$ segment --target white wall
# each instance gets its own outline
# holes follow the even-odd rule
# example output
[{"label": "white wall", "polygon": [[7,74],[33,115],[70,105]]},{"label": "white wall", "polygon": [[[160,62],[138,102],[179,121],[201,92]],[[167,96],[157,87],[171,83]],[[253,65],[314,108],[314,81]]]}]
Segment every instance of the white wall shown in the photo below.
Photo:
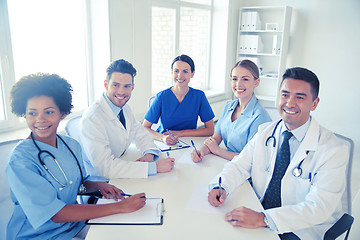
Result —
[{"label": "white wall", "polygon": [[[355,162],[360,165],[360,152],[358,146],[360,142],[360,127],[357,126],[357,122],[360,117],[360,107],[356,105],[360,100],[360,96],[357,92],[357,86],[360,86],[360,80],[357,73],[357,66],[360,61],[360,0],[345,0],[341,1],[331,0],[274,0],[270,2],[266,0],[230,0],[229,5],[229,35],[226,57],[226,65],[229,70],[236,59],[236,43],[239,8],[245,6],[287,5],[293,8],[287,67],[302,66],[310,69],[316,73],[320,80],[320,103],[313,115],[322,125],[331,130],[349,137],[355,141]],[[151,55],[151,4],[151,0],[109,0],[110,9],[111,55],[112,59],[125,58],[132,62],[138,70],[138,74],[135,80],[135,90],[130,103],[133,109],[136,105],[136,112],[145,112],[147,107],[145,103],[150,95]]]},{"label": "white wall", "polygon": [[[271,2],[266,0],[234,0],[233,4],[235,8],[246,6],[265,6],[271,4],[272,6],[285,5],[292,7],[292,18],[289,49],[287,63],[287,67],[292,67],[299,66],[308,68],[316,73],[320,81],[320,102],[313,115],[321,125],[333,131],[351,138],[355,143],[355,160],[354,169],[355,173],[359,174],[360,158],[360,128],[359,124],[360,116],[360,94],[358,93],[360,85],[360,78],[358,73],[360,60],[360,1],[356,0],[345,0],[341,1],[333,0],[272,0]],[[233,18],[238,19],[238,12],[234,12]],[[237,48],[234,44],[233,51]],[[234,26],[233,31],[236,31],[236,27]]]}]

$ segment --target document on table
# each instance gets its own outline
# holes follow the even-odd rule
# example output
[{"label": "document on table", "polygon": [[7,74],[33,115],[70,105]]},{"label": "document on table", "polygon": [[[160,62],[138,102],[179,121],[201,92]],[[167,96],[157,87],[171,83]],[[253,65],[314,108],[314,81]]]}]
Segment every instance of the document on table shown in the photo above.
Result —
[{"label": "document on table", "polygon": [[180,140],[179,141],[177,144],[173,145],[168,145],[163,142],[156,140],[154,140],[155,145],[159,148],[161,152],[176,150],[185,148],[189,148],[191,146],[186,143]]},{"label": "document on table", "polygon": [[[121,213],[107,216],[93,219],[86,221],[86,224],[95,225],[163,225],[163,210],[164,212],[163,204],[164,200],[161,198],[147,198],[146,203],[144,207],[134,212],[128,213]],[[117,202],[113,199],[106,199],[100,198],[96,204],[107,204]]]}]

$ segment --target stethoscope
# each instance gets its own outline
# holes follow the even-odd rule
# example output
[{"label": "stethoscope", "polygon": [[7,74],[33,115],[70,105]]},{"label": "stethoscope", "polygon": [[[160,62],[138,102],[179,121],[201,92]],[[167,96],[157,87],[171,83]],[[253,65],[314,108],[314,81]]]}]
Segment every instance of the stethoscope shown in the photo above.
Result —
[{"label": "stethoscope", "polygon": [[[276,139],[274,135],[279,124],[281,123],[282,119],[280,119],[276,124],[272,133],[266,140],[265,144],[266,148],[268,145],[268,143],[272,138],[273,144],[274,149],[276,145]],[[300,177],[302,175],[303,171],[301,167],[302,164],[305,159],[305,158],[298,164],[299,165],[295,167],[292,172],[295,178],[296,177]],[[268,171],[268,170],[270,166],[269,166],[267,166],[265,170]],[[309,151],[307,151],[306,153],[308,156]],[[270,165],[270,161],[269,160],[269,165]]]},{"label": "stethoscope", "polygon": [[[34,144],[38,150],[38,158],[40,162],[47,171],[61,186],[59,189],[60,191],[64,189],[66,187],[72,184],[71,180],[69,181],[65,173],[62,168],[59,164],[54,155],[50,152],[46,150],[41,150],[40,148],[34,140],[32,132],[31,131],[30,136]],[[53,158],[58,167],[62,173],[66,181],[66,184],[61,183],[49,169],[41,158],[41,154],[47,154]],[[58,135],[56,135],[64,144],[71,153],[75,159],[80,173],[81,179],[80,193],[82,193],[86,191],[86,189],[84,185],[83,184],[83,176],[81,168],[78,160],[76,156],[71,149],[63,139]]]}]

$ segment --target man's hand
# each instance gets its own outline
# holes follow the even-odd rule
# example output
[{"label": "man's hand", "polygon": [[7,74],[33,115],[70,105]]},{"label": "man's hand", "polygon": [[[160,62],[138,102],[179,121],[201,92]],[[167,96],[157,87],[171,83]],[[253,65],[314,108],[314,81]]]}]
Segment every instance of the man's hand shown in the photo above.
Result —
[{"label": "man's hand", "polygon": [[226,214],[225,219],[225,220],[230,222],[234,226],[241,226],[241,227],[254,229],[255,228],[266,227],[266,222],[265,224],[264,219],[265,215],[263,213],[255,211],[245,207],[239,207],[241,208],[237,208]]}]

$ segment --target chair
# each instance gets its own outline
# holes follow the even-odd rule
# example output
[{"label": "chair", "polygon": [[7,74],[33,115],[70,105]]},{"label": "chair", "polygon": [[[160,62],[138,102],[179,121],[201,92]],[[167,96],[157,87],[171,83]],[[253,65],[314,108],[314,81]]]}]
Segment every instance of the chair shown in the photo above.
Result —
[{"label": "chair", "polygon": [[[151,127],[152,130],[156,131],[160,125],[159,120],[157,123],[153,123]],[[156,96],[151,96],[148,101],[148,109],[150,108]]]},{"label": "chair", "polygon": [[323,239],[326,240],[334,240],[336,239],[344,233],[346,232],[346,234],[344,240],[347,240],[349,235],[350,229],[354,220],[354,218],[350,215],[346,213],[328,230],[327,230],[325,234]]},{"label": "chair", "polygon": [[[65,131],[68,136],[73,138],[79,142],[82,147],[82,144],[80,140],[80,121],[82,116],[81,115],[72,118],[68,120],[65,127]],[[82,151],[82,157],[85,167],[87,175],[88,174],[91,176],[91,180],[98,181],[108,181],[108,179],[100,176],[89,159],[86,155],[84,151]]]},{"label": "chair", "polygon": [[345,201],[345,206],[347,203],[347,212],[348,214],[352,214],[352,206],[351,202],[352,198],[351,189],[351,176],[353,159],[354,151],[354,143],[351,139],[339,134],[335,133],[336,137],[337,137],[343,141],[348,145],[349,149],[349,159],[347,168],[346,173],[347,178],[346,180],[347,184],[346,195],[346,199],[343,200],[344,203]]},{"label": "chair", "polygon": [[6,177],[5,170],[9,155],[12,150],[20,140],[20,139],[16,140],[8,141],[0,143],[0,184],[0,214],[0,240],[5,239],[6,235],[6,230],[8,222],[13,212],[14,205],[11,199],[10,190]]},{"label": "chair", "polygon": [[347,144],[349,148],[349,159],[346,172],[347,179],[346,180],[346,194],[344,198],[342,199],[343,205],[347,206],[347,213],[343,214],[343,216],[328,230],[326,232],[324,236],[324,240],[334,240],[346,232],[344,240],[348,239],[351,227],[354,221],[354,217],[350,216],[352,208],[351,201],[352,200],[351,195],[351,175],[353,156],[354,148],[354,144],[352,140],[351,139],[341,135],[335,133],[336,136]]}]

